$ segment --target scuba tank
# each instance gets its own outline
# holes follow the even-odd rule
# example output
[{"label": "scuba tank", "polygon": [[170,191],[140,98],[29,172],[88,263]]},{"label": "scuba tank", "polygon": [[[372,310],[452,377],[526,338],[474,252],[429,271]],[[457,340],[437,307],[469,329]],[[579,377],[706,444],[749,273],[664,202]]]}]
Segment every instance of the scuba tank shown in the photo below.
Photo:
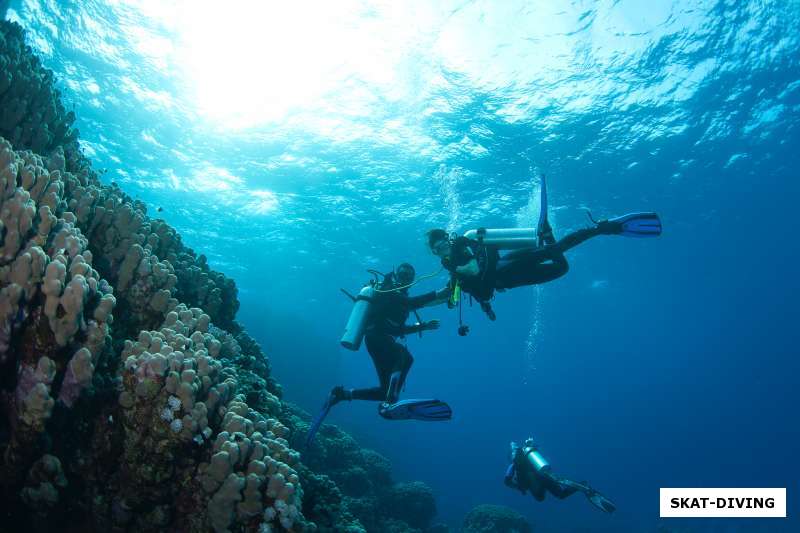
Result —
[{"label": "scuba tank", "polygon": [[342,337],[340,341],[341,345],[349,350],[358,351],[363,340],[368,317],[370,313],[371,302],[375,292],[374,286],[370,284],[362,288],[357,297],[352,297],[354,304]]},{"label": "scuba tank", "polygon": [[492,245],[498,249],[509,250],[513,249],[538,248],[538,236],[536,228],[518,228],[492,229],[480,228],[467,231],[464,233],[464,237],[488,245]]},{"label": "scuba tank", "polygon": [[522,446],[522,451],[528,463],[533,467],[534,471],[539,472],[545,471],[550,469],[550,464],[539,452],[536,446],[529,440]]}]

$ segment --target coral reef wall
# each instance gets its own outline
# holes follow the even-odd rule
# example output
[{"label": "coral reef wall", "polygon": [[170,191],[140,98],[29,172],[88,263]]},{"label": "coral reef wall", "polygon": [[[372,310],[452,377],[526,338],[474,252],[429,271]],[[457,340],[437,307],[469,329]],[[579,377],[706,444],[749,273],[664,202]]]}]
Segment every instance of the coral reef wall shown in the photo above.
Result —
[{"label": "coral reef wall", "polygon": [[12,529],[118,531],[423,531],[436,512],[431,491],[423,484],[393,485],[387,460],[373,452],[363,450],[347,435],[328,425],[305,465],[291,445],[307,427],[307,416],[282,402],[280,385],[272,379],[267,357],[234,319],[239,306],[234,282],[209,268],[204,257],[185,246],[177,232],[163,221],[148,218],[145,207],[114,186],[103,185],[80,150],[72,113],[66,112],[52,77],[24,42],[23,30],[12,22],[0,21],[0,407],[0,487],[4,525]]}]

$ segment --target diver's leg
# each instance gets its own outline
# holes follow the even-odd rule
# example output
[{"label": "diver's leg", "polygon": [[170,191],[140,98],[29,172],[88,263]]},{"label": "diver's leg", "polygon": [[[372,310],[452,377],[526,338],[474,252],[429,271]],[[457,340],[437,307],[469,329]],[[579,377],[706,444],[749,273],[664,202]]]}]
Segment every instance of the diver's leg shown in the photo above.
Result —
[{"label": "diver's leg", "polygon": [[387,403],[394,403],[398,401],[400,394],[404,386],[408,374],[413,363],[413,357],[405,347],[395,341],[394,340],[392,348],[394,365],[385,399]]},{"label": "diver's leg", "polygon": [[548,246],[538,249],[517,250],[504,255],[498,262],[495,275],[495,289],[506,289],[529,285],[541,284],[554,280],[568,273],[569,267],[566,257],[553,246]]},{"label": "diver's leg", "polygon": [[357,400],[378,401],[383,401],[386,395],[385,389],[381,387],[374,387],[370,388],[356,389],[349,390],[351,399]]},{"label": "diver's leg", "polygon": [[565,482],[553,474],[545,472],[543,474],[545,478],[545,484],[549,492],[559,499],[565,499],[579,490],[578,486],[579,484],[569,482]]},{"label": "diver's leg", "polygon": [[392,346],[395,342],[389,335],[367,335],[365,339],[366,346],[372,360],[381,386],[361,389],[354,389],[349,392],[352,399],[372,401],[384,401],[387,395],[389,388],[391,375],[394,369],[394,362]]},{"label": "diver's leg", "polygon": [[553,482],[553,487],[548,489],[555,495],[561,499],[565,498],[576,492],[581,492],[586,496],[590,503],[602,511],[608,513],[613,513],[616,509],[616,505],[603,495],[594,489],[585,481],[577,482],[564,478],[558,478],[557,476],[551,475]]},{"label": "diver's leg", "polygon": [[598,226],[587,228],[583,228],[572,232],[555,242],[550,244],[544,248],[546,250],[551,247],[553,247],[552,252],[562,254],[589,239],[599,235],[610,234],[606,232],[598,224]]},{"label": "diver's leg", "polygon": [[539,502],[544,501],[546,494],[546,488],[542,485],[537,485],[529,488],[531,495]]},{"label": "diver's leg", "polygon": [[545,215],[544,219],[540,223],[539,228],[538,226],[537,231],[538,243],[540,248],[546,245],[552,245],[556,243],[552,228],[549,223],[549,221]]},{"label": "diver's leg", "polygon": [[[587,240],[600,235],[623,235],[631,237],[656,237],[660,235],[662,230],[660,219],[656,213],[634,213],[627,215],[597,222],[593,227],[583,228],[572,232],[556,242],[552,240],[544,243],[548,244],[541,249],[545,250],[552,247],[558,252],[562,254]],[[552,238],[552,230],[548,233]],[[540,233],[540,244],[542,238]]]}]

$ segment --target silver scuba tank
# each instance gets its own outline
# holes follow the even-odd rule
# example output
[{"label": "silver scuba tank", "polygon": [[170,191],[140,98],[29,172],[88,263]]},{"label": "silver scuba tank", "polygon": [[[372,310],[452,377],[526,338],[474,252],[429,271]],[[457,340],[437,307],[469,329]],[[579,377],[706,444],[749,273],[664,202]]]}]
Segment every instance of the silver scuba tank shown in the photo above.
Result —
[{"label": "silver scuba tank", "polygon": [[504,249],[508,250],[513,249],[536,248],[538,244],[537,228],[516,228],[494,229],[486,229],[482,228],[470,230],[464,233],[464,237],[494,246],[499,249]]},{"label": "silver scuba tank", "polygon": [[537,472],[545,471],[550,469],[550,464],[539,452],[534,446],[524,446],[522,449],[526,459]]},{"label": "silver scuba tank", "polygon": [[375,293],[374,288],[370,285],[363,287],[357,296],[340,342],[342,346],[350,350],[358,351],[363,340],[368,317],[370,313],[371,301]]}]

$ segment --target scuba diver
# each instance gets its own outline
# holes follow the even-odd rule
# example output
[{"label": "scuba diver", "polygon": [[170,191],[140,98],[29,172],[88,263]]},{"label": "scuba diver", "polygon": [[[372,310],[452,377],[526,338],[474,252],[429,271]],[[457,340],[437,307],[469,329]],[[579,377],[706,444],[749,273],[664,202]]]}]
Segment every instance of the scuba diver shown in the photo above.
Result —
[{"label": "scuba diver", "polygon": [[549,463],[539,452],[533,441],[529,437],[521,447],[512,441],[510,458],[511,462],[507,469],[504,481],[507,486],[519,490],[524,494],[528,491],[538,501],[543,501],[548,492],[559,499],[563,499],[577,492],[582,492],[595,507],[607,513],[613,513],[617,508],[611,501],[584,482],[577,482],[563,478],[553,474]]},{"label": "scuba diver", "polygon": [[[414,285],[415,271],[409,263],[403,263],[394,271],[384,276],[382,281],[378,282],[378,272],[370,271],[376,278],[362,289],[355,298],[342,289],[355,303],[341,343],[345,347],[357,352],[363,338],[379,379],[379,386],[360,389],[346,389],[342,386],[337,386],[332,389],[322,409],[312,422],[306,441],[306,446],[310,445],[322,422],[332,407],[343,400],[364,400],[381,402],[378,409],[381,416],[391,420],[414,419],[428,421],[450,420],[453,412],[446,403],[436,399],[409,400],[399,401],[399,396],[413,362],[413,357],[405,346],[397,340],[407,335],[440,328],[438,319],[422,323],[416,309],[446,302],[448,295],[445,290],[434,291],[414,297],[408,296],[408,288]],[[411,312],[417,316],[417,324],[405,325]]]},{"label": "scuba diver", "polygon": [[[555,280],[567,273],[569,266],[564,253],[590,238],[600,235],[621,235],[631,237],[655,237],[661,234],[661,223],[657,213],[635,213],[597,222],[588,214],[594,226],[575,231],[556,241],[547,216],[547,196],[545,179],[542,175],[540,215],[537,228],[489,229],[483,228],[466,232],[463,236],[451,236],[443,229],[432,229],[427,234],[427,243],[432,253],[441,258],[442,265],[451,273],[449,288],[451,292],[450,307],[458,303],[462,290],[476,299],[490,320],[495,320],[496,316],[489,303],[495,292],[522,286],[541,284]],[[501,256],[499,250],[510,250]],[[458,334],[467,334],[461,327]]]}]

